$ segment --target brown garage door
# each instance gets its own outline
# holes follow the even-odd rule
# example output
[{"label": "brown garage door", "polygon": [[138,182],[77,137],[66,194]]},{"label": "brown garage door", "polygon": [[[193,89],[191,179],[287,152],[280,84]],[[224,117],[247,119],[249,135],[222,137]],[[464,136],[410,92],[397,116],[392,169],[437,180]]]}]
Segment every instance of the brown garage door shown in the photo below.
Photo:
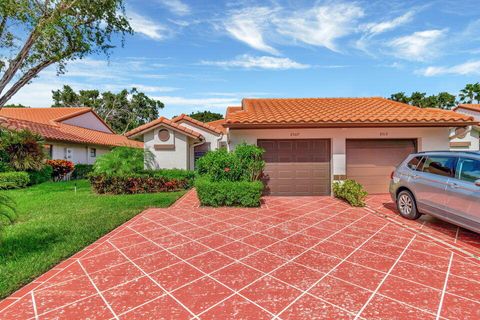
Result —
[{"label": "brown garage door", "polygon": [[372,193],[387,193],[391,174],[394,169],[407,155],[416,151],[416,140],[408,139],[379,139],[377,140],[347,140],[346,149],[347,178],[355,180],[364,186],[367,192]]},{"label": "brown garage door", "polygon": [[257,145],[265,149],[264,159],[267,164],[264,171],[266,187],[265,193],[271,195],[278,195],[282,196],[293,195],[303,196],[312,195],[330,195],[330,140],[325,139],[307,140],[258,140]]}]

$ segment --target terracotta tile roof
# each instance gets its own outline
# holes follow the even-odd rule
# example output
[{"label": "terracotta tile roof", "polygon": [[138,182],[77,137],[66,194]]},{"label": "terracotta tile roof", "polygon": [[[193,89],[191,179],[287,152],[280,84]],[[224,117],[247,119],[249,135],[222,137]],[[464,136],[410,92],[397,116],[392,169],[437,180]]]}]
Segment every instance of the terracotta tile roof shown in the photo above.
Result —
[{"label": "terracotta tile roof", "polygon": [[140,126],[126,133],[125,136],[129,137],[133,137],[140,134],[145,131],[158,125],[164,125],[178,131],[182,132],[187,135],[197,139],[201,139],[203,138],[201,134],[188,128],[187,128],[176,123],[171,120],[164,117],[160,117],[160,118]]},{"label": "terracotta tile roof", "polygon": [[227,111],[226,127],[280,126],[333,127],[346,126],[350,127],[361,126],[445,126],[464,125],[474,123],[473,117],[439,109],[423,109],[379,97],[370,98],[308,98],[286,99],[243,99],[241,111],[236,108]]},{"label": "terracotta tile roof", "polygon": [[455,111],[460,108],[469,110],[479,112],[480,114],[480,104],[459,104],[458,106],[453,109]]},{"label": "terracotta tile roof", "polygon": [[223,133],[223,131],[214,126],[212,126],[207,123],[202,122],[195,119],[185,114],[180,114],[182,115],[173,118],[172,121],[176,123],[183,121],[187,121],[193,124],[217,134],[219,134]]},{"label": "terracotta tile roof", "polygon": [[226,119],[220,119],[218,120],[212,121],[207,123],[207,124],[216,128],[220,131],[225,134],[226,132],[226,128],[222,125],[225,124]]},{"label": "terracotta tile roof", "polygon": [[69,108],[4,108],[0,109],[0,116],[2,116],[20,120],[25,120],[37,123],[48,124],[54,124],[54,122],[59,122],[66,119],[85,113],[92,111],[92,109],[87,107]]},{"label": "terracotta tile roof", "polygon": [[143,143],[138,141],[128,139],[127,137],[120,135],[93,130],[66,124],[60,122],[51,124],[38,122],[34,122],[21,119],[16,119],[0,116],[0,126],[8,129],[17,130],[27,129],[41,135],[46,140],[60,141],[76,143],[110,146],[126,146],[138,148],[143,148]]}]

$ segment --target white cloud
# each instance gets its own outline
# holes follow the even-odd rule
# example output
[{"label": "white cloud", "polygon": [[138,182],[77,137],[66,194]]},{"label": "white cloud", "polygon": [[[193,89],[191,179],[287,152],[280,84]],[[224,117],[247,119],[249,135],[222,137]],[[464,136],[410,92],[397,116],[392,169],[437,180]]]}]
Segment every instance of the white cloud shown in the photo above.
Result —
[{"label": "white cloud", "polygon": [[211,97],[203,98],[175,96],[156,96],[152,98],[159,100],[163,102],[167,108],[171,106],[194,107],[200,109],[204,109],[208,107],[212,107],[225,109],[226,106],[233,105],[240,105],[241,98],[225,98]]},{"label": "white cloud", "polygon": [[149,18],[136,13],[130,11],[128,14],[131,26],[136,33],[142,34],[154,40],[160,41],[166,39],[171,33],[169,29],[165,26],[154,21]]},{"label": "white cloud", "polygon": [[173,13],[180,16],[189,15],[191,12],[191,8],[185,3],[180,0],[158,0],[160,3],[166,7]]},{"label": "white cloud", "polygon": [[391,53],[395,56],[406,60],[421,61],[425,61],[436,57],[437,56],[442,45],[442,41],[448,30],[446,29],[431,29],[433,30],[417,31],[410,35],[396,38],[390,41],[387,45],[391,49]]},{"label": "white cloud", "polygon": [[480,75],[480,60],[473,60],[475,61],[470,61],[460,64],[452,66],[446,67],[448,66],[431,66],[424,69],[417,70],[416,74],[420,74],[426,76],[433,76],[450,74],[455,75]]},{"label": "white cloud", "polygon": [[135,88],[136,88],[140,91],[146,93],[166,92],[171,92],[179,90],[180,89],[175,87],[161,86],[152,86],[140,84],[132,84],[128,87]]},{"label": "white cloud", "polygon": [[231,15],[225,19],[227,21],[224,26],[226,30],[231,36],[255,49],[273,54],[278,54],[278,51],[274,48],[266,43],[264,36],[268,26],[268,21],[276,10],[266,7],[253,7],[234,11]]},{"label": "white cloud", "polygon": [[383,21],[382,22],[368,23],[359,27],[370,35],[374,35],[386,32],[394,29],[411,21],[412,21],[414,14],[415,16],[415,11],[412,10],[407,12],[404,14],[391,20]]},{"label": "white cloud", "polygon": [[335,42],[339,38],[343,37],[355,32],[358,19],[364,15],[363,9],[354,3],[328,3],[323,5],[319,5],[307,10],[298,11],[290,15],[279,16],[275,18],[276,29],[280,34],[310,45],[324,47],[334,51],[340,51]]},{"label": "white cloud", "polygon": [[288,58],[283,58],[268,56],[259,56],[257,57],[245,54],[237,57],[233,60],[221,61],[202,61],[201,64],[206,65],[210,65],[223,67],[228,68],[235,68],[258,69],[280,70],[295,69],[305,69],[310,67],[309,65],[300,63],[292,60]]}]

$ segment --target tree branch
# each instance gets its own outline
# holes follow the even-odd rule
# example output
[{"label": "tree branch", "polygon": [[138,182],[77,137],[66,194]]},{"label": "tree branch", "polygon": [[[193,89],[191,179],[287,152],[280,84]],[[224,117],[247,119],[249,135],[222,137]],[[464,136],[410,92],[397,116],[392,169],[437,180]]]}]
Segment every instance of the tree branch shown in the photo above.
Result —
[{"label": "tree branch", "polygon": [[6,103],[15,94],[25,85],[35,77],[37,76],[39,72],[52,64],[58,62],[54,60],[48,60],[50,61],[45,61],[39,64],[32,68],[21,77],[3,96],[0,96],[0,110]]},{"label": "tree branch", "polygon": [[1,21],[0,24],[0,39],[1,39],[5,30],[7,20],[7,16],[4,16]]}]

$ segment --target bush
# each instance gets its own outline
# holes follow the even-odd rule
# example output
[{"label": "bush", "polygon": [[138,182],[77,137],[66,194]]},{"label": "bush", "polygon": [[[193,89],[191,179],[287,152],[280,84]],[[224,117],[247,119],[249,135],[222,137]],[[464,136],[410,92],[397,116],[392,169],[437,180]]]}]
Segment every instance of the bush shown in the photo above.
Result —
[{"label": "bush", "polygon": [[193,182],[195,178],[195,172],[193,171],[178,169],[158,169],[160,170],[149,171],[145,171],[142,173],[150,175],[157,178],[164,178],[168,180],[177,180],[181,181],[185,184],[185,188],[189,188],[193,186]]},{"label": "bush", "polygon": [[100,175],[90,174],[89,177],[93,190],[97,193],[102,194],[127,194],[150,193],[173,191],[188,189],[191,185],[191,173],[184,172],[186,173],[175,172],[167,173],[165,169],[160,172],[154,171],[137,174],[123,175]]},{"label": "bush", "polygon": [[254,145],[250,145],[243,143],[238,145],[232,153],[223,148],[209,152],[197,161],[197,170],[200,175],[207,175],[214,181],[255,181],[259,179],[265,164],[262,158],[264,150]]},{"label": "bush", "polygon": [[208,177],[205,176],[200,178],[196,179],[195,184],[198,196],[202,205],[215,207],[224,206],[258,207],[260,205],[260,201],[263,189],[263,184],[259,181],[213,181]]},{"label": "bush", "polygon": [[113,175],[124,175],[141,172],[145,170],[153,167],[153,155],[151,152],[141,149],[126,147],[115,147],[112,151],[101,156],[95,162],[93,169],[94,174]]},{"label": "bush", "polygon": [[41,170],[35,171],[28,171],[29,177],[30,178],[29,185],[34,185],[46,182],[52,179],[53,169],[50,165],[45,165]]},{"label": "bush", "polygon": [[74,170],[74,166],[73,162],[65,160],[47,160],[47,164],[52,167],[53,171],[53,172],[52,176],[54,181],[58,181],[62,180],[65,176]]},{"label": "bush", "polygon": [[0,173],[0,189],[6,189],[23,188],[27,186],[29,182],[29,174],[26,172],[3,172],[5,173]]},{"label": "bush", "polygon": [[76,180],[81,179],[85,179],[87,178],[89,173],[93,171],[93,165],[83,164],[76,164],[73,172],[71,178]]},{"label": "bush", "polygon": [[357,182],[353,180],[347,179],[348,180],[333,183],[333,190],[335,197],[346,200],[350,205],[357,207],[365,207],[365,200],[368,194],[363,188],[363,186]]},{"label": "bush", "polygon": [[44,167],[45,154],[43,148],[42,138],[38,135],[27,130],[16,131],[0,130],[0,161],[7,163],[9,164],[7,165],[17,171],[39,170]]}]

